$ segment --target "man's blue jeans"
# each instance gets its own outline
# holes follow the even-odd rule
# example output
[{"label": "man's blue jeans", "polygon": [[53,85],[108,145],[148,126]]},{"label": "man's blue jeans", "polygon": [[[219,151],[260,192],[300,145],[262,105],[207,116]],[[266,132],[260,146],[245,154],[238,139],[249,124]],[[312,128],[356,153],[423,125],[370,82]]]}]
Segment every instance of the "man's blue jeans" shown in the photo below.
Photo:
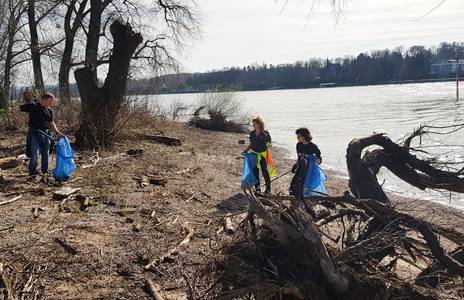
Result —
[{"label": "man's blue jeans", "polygon": [[[31,148],[29,167],[29,175],[37,175],[37,166],[38,154],[40,151],[41,159],[41,172],[44,174],[48,172],[49,155],[50,145],[50,139],[40,132],[39,130],[31,128],[28,133],[28,138],[30,142],[30,150]],[[43,132],[49,134],[48,130]]]}]

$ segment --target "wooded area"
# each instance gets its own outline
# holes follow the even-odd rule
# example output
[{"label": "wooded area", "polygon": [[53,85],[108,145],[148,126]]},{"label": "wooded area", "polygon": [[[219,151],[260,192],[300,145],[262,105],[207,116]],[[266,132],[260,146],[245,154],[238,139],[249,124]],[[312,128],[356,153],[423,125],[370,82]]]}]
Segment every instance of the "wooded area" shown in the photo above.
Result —
[{"label": "wooded area", "polygon": [[[231,67],[204,73],[199,73],[161,76],[157,78],[134,81],[130,82],[129,93],[150,93],[204,91],[223,86],[235,86],[243,90],[253,90],[283,88],[319,87],[319,83],[333,83],[339,85],[358,85],[379,84],[392,82],[421,80],[453,77],[456,74],[431,74],[431,64],[455,60],[457,55],[464,55],[464,43],[443,43],[436,47],[428,48],[421,46],[414,46],[407,49],[400,48],[379,50],[362,53],[355,57],[351,56],[340,58],[313,58],[286,64],[253,64],[243,67]],[[460,71],[464,74],[464,70]]]},{"label": "wooded area", "polygon": [[[3,71],[0,77],[0,108],[6,109],[16,90],[16,80],[26,72],[28,66],[32,66],[31,86],[37,99],[45,90],[45,79],[52,82],[58,82],[59,111],[67,110],[71,98],[70,83],[70,74],[73,69],[82,104],[80,128],[77,135],[77,145],[89,148],[107,147],[112,145],[119,112],[123,105],[126,92],[127,79],[131,77],[158,72],[169,68],[173,70],[177,65],[174,55],[182,46],[186,39],[195,36],[199,27],[195,4],[180,0],[160,0],[143,3],[136,1],[94,0],[49,1],[43,0],[1,0],[0,5],[0,60]],[[55,64],[59,66],[58,79],[53,71]],[[108,72],[107,76],[99,75],[99,71]],[[143,36],[135,32],[143,30]],[[126,23],[120,20],[131,20]]]}]

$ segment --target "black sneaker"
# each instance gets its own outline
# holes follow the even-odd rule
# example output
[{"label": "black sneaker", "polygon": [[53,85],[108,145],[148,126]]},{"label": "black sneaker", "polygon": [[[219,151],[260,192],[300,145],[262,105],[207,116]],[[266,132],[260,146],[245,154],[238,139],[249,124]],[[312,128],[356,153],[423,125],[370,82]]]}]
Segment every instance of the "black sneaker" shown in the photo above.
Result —
[{"label": "black sneaker", "polygon": [[270,189],[266,189],[264,192],[264,196],[269,197],[271,196],[271,192]]}]

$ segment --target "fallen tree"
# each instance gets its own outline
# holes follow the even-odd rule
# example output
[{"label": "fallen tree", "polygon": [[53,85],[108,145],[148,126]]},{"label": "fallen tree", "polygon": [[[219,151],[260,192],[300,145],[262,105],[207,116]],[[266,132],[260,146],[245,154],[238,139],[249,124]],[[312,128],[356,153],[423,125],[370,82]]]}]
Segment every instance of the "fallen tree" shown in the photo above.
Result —
[{"label": "fallen tree", "polygon": [[[462,170],[453,170],[440,167],[435,161],[419,157],[412,153],[411,140],[426,133],[423,127],[407,138],[401,145],[392,141],[382,133],[354,140],[348,145],[347,158],[350,191],[338,196],[313,196],[305,198],[303,206],[294,197],[284,196],[268,198],[256,197],[251,190],[243,190],[250,203],[248,216],[242,223],[238,238],[225,250],[216,264],[216,271],[220,279],[205,292],[221,299],[233,299],[243,297],[253,297],[258,299],[348,299],[461,299],[464,295],[462,280],[464,276],[463,234],[453,228],[436,224],[399,210],[383,190],[376,177],[381,167],[385,167],[401,179],[420,189],[437,189],[455,192],[464,192],[464,179]],[[402,274],[406,269],[416,277],[411,280]]]}]

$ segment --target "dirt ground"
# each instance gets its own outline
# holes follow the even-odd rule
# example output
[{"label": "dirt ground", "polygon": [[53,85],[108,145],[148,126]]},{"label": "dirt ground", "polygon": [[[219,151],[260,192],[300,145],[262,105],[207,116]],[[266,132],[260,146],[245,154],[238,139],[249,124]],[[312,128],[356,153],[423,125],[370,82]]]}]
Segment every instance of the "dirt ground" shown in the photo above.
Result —
[{"label": "dirt ground", "polygon": [[[241,153],[245,146],[238,143],[240,139],[247,139],[246,135],[212,132],[191,128],[179,123],[158,121],[145,128],[126,132],[111,152],[76,152],[77,170],[69,182],[62,184],[39,178],[33,181],[27,177],[27,161],[13,169],[0,171],[0,202],[20,196],[17,201],[0,206],[0,260],[10,289],[22,292],[24,299],[34,299],[34,294],[46,299],[151,299],[145,288],[147,280],[159,285],[165,299],[187,299],[187,293],[193,289],[204,290],[207,284],[196,280],[199,274],[224,244],[233,239],[233,234],[224,233],[223,219],[230,214],[235,226],[240,220],[241,214],[247,210],[247,199],[240,193]],[[427,202],[394,197],[394,202],[403,210],[449,226],[464,232],[462,212]],[[24,154],[26,129],[0,132],[0,157]],[[332,195],[341,195],[347,188],[347,181],[330,172],[326,190]],[[280,174],[290,169],[292,162],[281,158],[286,156],[282,149],[273,149],[274,161]],[[151,141],[146,135],[163,135],[181,139],[182,146],[169,146]],[[64,186],[81,189],[66,201],[54,200],[53,193]],[[144,175],[155,175],[167,178],[166,186],[152,184],[142,187],[139,178]],[[287,194],[290,176],[285,176],[273,184],[273,193]],[[129,149],[143,150],[143,154],[127,155]],[[88,205],[82,204],[85,198],[89,199]],[[38,211],[38,217],[33,216],[34,210]]]}]

